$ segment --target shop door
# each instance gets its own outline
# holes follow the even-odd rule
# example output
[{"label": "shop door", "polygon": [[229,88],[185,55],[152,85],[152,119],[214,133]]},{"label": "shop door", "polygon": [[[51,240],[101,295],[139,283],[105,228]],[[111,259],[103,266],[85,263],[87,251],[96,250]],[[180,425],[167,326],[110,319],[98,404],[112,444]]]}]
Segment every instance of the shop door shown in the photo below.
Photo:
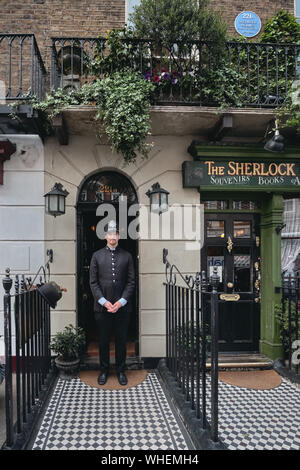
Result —
[{"label": "shop door", "polygon": [[[206,276],[211,276],[215,266],[217,266],[220,283],[218,288],[219,296],[219,350],[225,352],[254,352],[259,350],[260,305],[259,301],[260,281],[259,234],[259,215],[249,214],[230,214],[205,214],[205,242],[202,251],[202,270],[206,271]],[[234,301],[222,300],[220,294],[237,294],[233,297],[239,300]]]}]

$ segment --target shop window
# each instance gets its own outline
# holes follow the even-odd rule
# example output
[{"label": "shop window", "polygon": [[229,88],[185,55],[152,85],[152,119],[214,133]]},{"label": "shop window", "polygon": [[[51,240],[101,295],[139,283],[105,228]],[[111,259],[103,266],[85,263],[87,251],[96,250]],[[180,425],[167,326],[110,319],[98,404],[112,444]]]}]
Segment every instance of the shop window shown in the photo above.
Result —
[{"label": "shop window", "polygon": [[250,238],[251,236],[251,222],[249,221],[234,221],[234,238]]},{"label": "shop window", "polygon": [[224,238],[225,234],[225,222],[223,221],[218,221],[210,220],[208,221],[207,222],[207,237],[210,238]]},{"label": "shop window", "polygon": [[255,201],[233,201],[233,209],[235,210],[239,210],[243,211],[248,210],[254,210],[259,208],[259,202]]},{"label": "shop window", "polygon": [[294,199],[290,199],[288,200],[284,200],[284,212],[294,212],[295,210],[295,201]]},{"label": "shop window", "polygon": [[210,201],[203,201],[204,203],[204,209],[207,210],[224,210],[229,208],[229,201],[216,200],[212,200]]}]

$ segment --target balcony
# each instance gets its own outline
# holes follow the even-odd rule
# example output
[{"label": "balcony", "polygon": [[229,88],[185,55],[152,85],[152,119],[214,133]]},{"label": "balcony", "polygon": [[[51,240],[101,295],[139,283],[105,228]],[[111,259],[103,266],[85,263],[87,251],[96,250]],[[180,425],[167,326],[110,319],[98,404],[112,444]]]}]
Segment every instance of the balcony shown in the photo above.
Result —
[{"label": "balcony", "polygon": [[[274,118],[274,110],[285,102],[292,83],[299,75],[300,44],[286,44],[242,42],[227,42],[218,55],[212,44],[203,42],[192,42],[188,44],[173,44],[167,49],[157,48],[151,41],[136,39],[123,39],[118,67],[127,67],[140,73],[145,79],[155,83],[156,89],[152,99],[152,112],[159,118],[153,121],[153,133],[184,133],[203,135],[210,138],[222,135],[227,132],[244,137],[256,137],[261,139],[269,122]],[[51,38],[51,59],[50,70],[46,69],[35,39],[34,35],[1,34],[0,39],[0,51],[2,62],[7,66],[1,67],[0,78],[0,104],[8,105],[12,102],[21,102],[25,115],[30,120],[30,108],[24,108],[24,104],[35,96],[39,101],[43,100],[46,91],[52,93],[62,87],[67,94],[71,90],[79,90],[84,83],[103,78],[106,74],[117,70],[116,64],[108,58],[112,55],[106,38],[86,37]],[[90,123],[95,111],[89,106],[76,106],[63,112],[71,132],[87,133],[91,132]],[[224,117],[229,110],[233,117],[235,129],[224,129]],[[16,124],[6,119],[6,123],[2,128],[8,134]],[[3,110],[0,105],[0,116]]]},{"label": "balcony", "polygon": [[[296,78],[299,64],[300,45],[292,44],[276,44],[227,42],[218,58],[212,44],[194,41],[188,44],[173,44],[167,49],[155,50],[155,46],[151,41],[135,39],[125,40],[118,56],[119,66],[126,66],[140,73],[146,80],[153,81],[158,86],[152,104],[159,105],[176,105],[221,106],[223,98],[229,104],[245,107],[276,107],[285,101],[291,83]],[[107,73],[117,70],[113,61],[106,61],[110,51],[105,38],[74,38],[52,38],[51,89],[65,88],[66,90],[77,89],[85,82],[101,78]],[[218,84],[221,89],[219,95],[214,88]],[[231,81],[228,89],[222,89],[226,85]]]}]

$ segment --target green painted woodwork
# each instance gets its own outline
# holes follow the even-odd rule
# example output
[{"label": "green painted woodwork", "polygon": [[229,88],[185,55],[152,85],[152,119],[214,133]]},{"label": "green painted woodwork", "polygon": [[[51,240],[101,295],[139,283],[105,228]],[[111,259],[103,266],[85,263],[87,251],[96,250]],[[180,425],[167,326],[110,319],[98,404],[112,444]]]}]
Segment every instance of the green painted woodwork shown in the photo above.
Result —
[{"label": "green painted woodwork", "polygon": [[275,304],[280,304],[281,300],[281,293],[276,293],[275,288],[281,286],[281,235],[276,233],[276,227],[282,225],[283,203],[283,197],[278,194],[271,194],[262,200],[261,229],[261,323],[260,346],[260,351],[272,359],[278,358],[282,356],[282,348],[280,338],[279,326],[275,316]]},{"label": "green painted woodwork", "polygon": [[[278,323],[275,317],[275,304],[281,303],[281,294],[278,288],[281,287],[281,235],[276,233],[276,227],[282,225],[283,205],[283,196],[295,197],[298,192],[300,196],[300,186],[288,184],[275,187],[262,187],[259,191],[256,185],[234,188],[230,185],[221,185],[205,186],[196,184],[201,200],[222,200],[226,199],[233,200],[261,200],[261,206],[261,316],[260,351],[273,360],[282,356],[282,348]],[[261,145],[235,146],[204,145],[193,141],[188,150],[195,162],[188,161],[189,164],[197,163],[200,170],[199,163],[212,159],[218,163],[231,161],[240,162],[294,162],[299,172],[300,158],[300,147],[290,147],[280,154],[275,154],[265,151]],[[219,211],[208,211],[213,213]]]}]

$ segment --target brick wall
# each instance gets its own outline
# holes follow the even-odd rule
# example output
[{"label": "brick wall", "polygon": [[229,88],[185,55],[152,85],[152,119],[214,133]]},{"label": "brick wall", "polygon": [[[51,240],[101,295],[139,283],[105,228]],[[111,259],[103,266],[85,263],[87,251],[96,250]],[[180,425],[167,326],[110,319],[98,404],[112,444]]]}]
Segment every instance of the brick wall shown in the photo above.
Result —
[{"label": "brick wall", "polygon": [[[104,36],[107,30],[116,27],[123,27],[125,19],[125,0],[0,0],[1,13],[0,18],[0,33],[33,33],[35,37],[48,73],[50,69],[50,37],[74,36],[91,37]],[[244,10],[251,10],[260,15],[263,24],[281,8],[294,12],[294,0],[211,0],[211,6],[221,13],[228,25],[230,34],[235,34],[234,21],[237,14]],[[0,65],[0,78],[9,88],[8,79],[8,67],[3,65],[8,63],[8,45],[4,40],[0,46],[0,56],[2,67]],[[13,78],[12,88],[18,91],[19,81],[19,48],[15,41],[12,50],[12,74]],[[23,47],[23,67],[30,70],[30,45],[28,41]],[[30,75],[26,73],[23,78],[23,91],[28,90]],[[49,75],[47,80],[49,84]]]},{"label": "brick wall", "polygon": [[287,10],[294,15],[294,0],[222,0],[210,0],[211,5],[215,10],[219,11],[228,25],[230,34],[237,34],[234,25],[234,20],[239,13],[243,11],[252,11],[260,16],[263,26],[268,19],[276,14],[281,9]]},{"label": "brick wall", "polygon": [[120,27],[124,24],[125,16],[125,0],[13,0],[0,0],[1,13],[0,18],[0,33],[34,33],[44,61],[48,67],[49,61],[49,47],[50,43],[49,38],[53,36],[95,36],[104,35],[107,30],[116,27]]}]

